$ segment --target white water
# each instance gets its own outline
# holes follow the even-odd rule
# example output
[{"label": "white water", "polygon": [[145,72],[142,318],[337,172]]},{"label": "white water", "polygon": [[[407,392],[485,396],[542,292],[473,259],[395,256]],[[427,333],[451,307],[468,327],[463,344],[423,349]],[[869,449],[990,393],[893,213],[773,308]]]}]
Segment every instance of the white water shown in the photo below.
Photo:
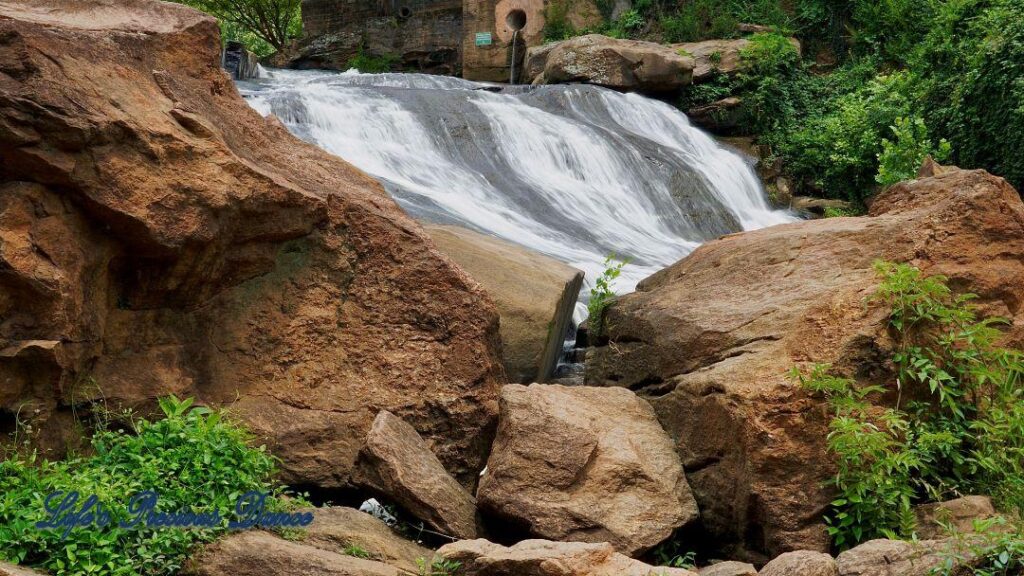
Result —
[{"label": "white water", "polygon": [[684,115],[664,102],[589,86],[572,86],[498,88],[452,78],[420,75],[270,71],[260,81],[240,85],[252,106],[263,114],[274,113],[297,135],[341,157],[381,180],[400,204],[414,216],[438,222],[461,224],[526,246],[585,270],[588,283],[600,274],[609,253],[631,259],[615,287],[621,292],[631,291],[639,280],[685,256],[701,243],[722,234],[793,221],[791,213],[770,210],[758,179],[746,161],[692,126]]}]

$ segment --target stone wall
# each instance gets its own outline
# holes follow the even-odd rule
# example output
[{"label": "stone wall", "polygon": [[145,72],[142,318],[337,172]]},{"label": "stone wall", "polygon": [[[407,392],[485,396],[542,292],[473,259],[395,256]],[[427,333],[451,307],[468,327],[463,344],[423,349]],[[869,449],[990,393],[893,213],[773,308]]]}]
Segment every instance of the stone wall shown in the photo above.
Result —
[{"label": "stone wall", "polygon": [[454,75],[461,73],[461,38],[463,21],[461,0],[304,0],[302,4],[305,38],[287,64],[297,68],[347,69],[351,59],[361,51],[368,56],[395,58],[395,69]]}]

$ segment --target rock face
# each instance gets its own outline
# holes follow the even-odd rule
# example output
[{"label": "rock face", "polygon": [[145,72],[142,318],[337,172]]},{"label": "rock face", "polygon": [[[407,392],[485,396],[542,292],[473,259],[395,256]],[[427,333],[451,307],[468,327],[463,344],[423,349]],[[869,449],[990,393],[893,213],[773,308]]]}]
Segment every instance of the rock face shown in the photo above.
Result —
[{"label": "rock face", "polygon": [[675,50],[691,56],[695,61],[692,76],[693,83],[700,83],[710,79],[716,74],[733,75],[740,69],[742,63],[741,52],[750,45],[750,41],[746,39],[713,39],[704,41],[670,45]]},{"label": "rock face", "polygon": [[413,573],[419,570],[417,560],[423,558],[429,558],[434,554],[431,550],[403,538],[377,518],[352,508],[340,507],[324,507],[313,510],[315,520],[306,530],[306,534],[300,543],[332,552],[341,553],[354,546],[365,551],[370,559]]},{"label": "rock face", "polygon": [[795,551],[780,555],[764,566],[758,574],[762,576],[838,576],[839,572],[836,560],[829,555],[824,553],[811,551]]},{"label": "rock face", "polygon": [[610,345],[588,351],[586,376],[587,384],[629,387],[649,398],[673,439],[700,507],[704,528],[722,543],[731,540],[750,550],[774,554],[797,549],[826,550],[828,541],[820,519],[831,498],[822,483],[832,473],[824,445],[829,414],[820,401],[809,397],[786,374],[791,367],[814,362],[831,363],[835,370],[876,382],[888,382],[893,343],[887,332],[887,310],[865,303],[878,284],[871,264],[877,259],[909,262],[929,274],[947,274],[954,289],[978,293],[981,312],[1016,319],[1008,336],[1011,347],[1022,341],[1024,282],[1024,203],[1008,183],[983,171],[952,170],[936,176],[894,186],[874,200],[868,217],[808,221],[725,237],[703,245],[686,258],[642,282],[635,293],[621,297],[606,313]]},{"label": "rock face", "polygon": [[976,522],[988,520],[995,520],[998,516],[989,497],[983,496],[967,496],[945,502],[920,505],[915,507],[916,525],[915,533],[919,539],[937,539],[949,536],[948,526],[953,528],[957,533],[966,534],[974,532]]},{"label": "rock face", "polygon": [[183,574],[195,576],[398,576],[403,573],[396,568],[380,562],[346,555],[286,540],[262,531],[246,531],[230,535],[208,547],[183,570]]},{"label": "rock face", "polygon": [[0,562],[0,576],[43,576],[44,573],[5,562]]},{"label": "rock face", "polygon": [[461,573],[469,576],[697,576],[692,572],[678,568],[654,567],[618,553],[607,543],[556,542],[544,540],[524,540],[509,548],[481,539],[448,544],[438,550],[438,555],[461,563]]},{"label": "rock face", "polygon": [[529,383],[546,381],[552,374],[562,352],[564,338],[572,321],[573,310],[583,281],[583,273],[558,261],[511,243],[456,226],[425,225],[426,230],[442,253],[447,255],[479,282],[496,303],[499,312],[503,362],[509,382]]},{"label": "rock face", "polygon": [[383,408],[398,414],[421,431],[448,470],[472,487],[495,427],[500,368],[496,310],[474,281],[434,249],[419,225],[407,217],[374,181],[341,160],[292,137],[275,118],[265,120],[247,106],[219,65],[219,31],[215,20],[178,4],[140,0],[9,0],[0,5],[0,382],[0,423],[20,410],[52,445],[64,440],[72,407],[103,397],[109,406],[152,407],[156,397],[173,393],[212,405],[228,405],[283,458],[283,481],[327,487],[346,486],[358,451],[375,415]]},{"label": "rock face", "polygon": [[671,442],[658,423],[649,405],[628,390],[533,384],[529,386],[509,385],[502,388],[498,434],[477,494],[481,509],[525,528],[538,537],[563,541],[610,542],[615,549],[630,556],[643,552],[669,537],[673,530],[697,518],[697,509]]},{"label": "rock face", "polygon": [[476,501],[454,478],[448,474],[441,463],[412,427],[390,412],[381,411],[375,419],[366,439],[366,444],[361,451],[355,475],[356,482],[374,489],[442,533],[464,539],[476,538]]},{"label": "rock face", "polygon": [[596,34],[592,34],[558,42],[552,47],[528,51],[526,70],[543,70],[539,75],[529,81],[535,84],[553,84],[569,82],[584,82],[621,90],[634,90],[644,92],[668,92],[677,90],[691,82],[695,61],[692,57],[670,47],[650,42],[615,39]]},{"label": "rock face", "polygon": [[417,0],[413,2],[354,2],[342,0],[303,0],[302,13],[304,38],[289,56],[289,61],[278,64],[301,68],[319,68],[347,70],[351,60],[359,54],[392,59],[396,68],[413,71],[457,75],[461,72],[461,38],[463,26],[463,8],[461,0]]}]

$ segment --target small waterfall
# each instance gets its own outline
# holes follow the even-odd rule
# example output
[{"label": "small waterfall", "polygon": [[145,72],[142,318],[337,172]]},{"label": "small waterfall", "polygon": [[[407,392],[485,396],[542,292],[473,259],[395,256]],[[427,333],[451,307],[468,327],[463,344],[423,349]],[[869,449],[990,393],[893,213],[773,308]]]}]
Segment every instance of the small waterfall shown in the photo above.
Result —
[{"label": "small waterfall", "polygon": [[516,84],[516,57],[517,39],[519,30],[515,30],[513,33],[512,44],[511,58],[510,75],[509,84],[512,85]]},{"label": "small waterfall", "polygon": [[445,77],[410,74],[368,74],[270,70],[269,78],[239,85],[253,107],[264,114],[275,113],[293,133],[349,161],[380,180],[397,201],[415,217],[436,222],[458,224],[524,245],[584,270],[589,284],[602,272],[604,259],[610,254],[631,259],[615,287],[620,292],[630,292],[639,280],[683,257],[704,241],[726,234],[795,220],[791,213],[770,210],[758,178],[746,161],[691,125],[685,115],[666,103],[587,85],[498,87]]}]

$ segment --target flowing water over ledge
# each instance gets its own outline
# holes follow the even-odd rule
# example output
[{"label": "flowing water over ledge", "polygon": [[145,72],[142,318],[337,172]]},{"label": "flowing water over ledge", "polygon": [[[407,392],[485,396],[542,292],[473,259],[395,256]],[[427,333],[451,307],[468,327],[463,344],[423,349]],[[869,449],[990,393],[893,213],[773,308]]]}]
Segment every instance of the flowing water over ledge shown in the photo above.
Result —
[{"label": "flowing water over ledge", "polygon": [[265,78],[239,85],[256,111],[276,114],[294,134],[343,158],[380,180],[403,208],[419,219],[459,224],[527,246],[584,270],[589,285],[601,272],[608,254],[631,259],[615,287],[621,292],[631,291],[639,280],[685,256],[704,241],[728,233],[759,228],[795,220],[791,213],[770,210],[759,180],[745,160],[691,125],[685,115],[664,102],[587,85],[527,87],[499,87],[445,77],[411,74],[369,74],[271,70]]}]

